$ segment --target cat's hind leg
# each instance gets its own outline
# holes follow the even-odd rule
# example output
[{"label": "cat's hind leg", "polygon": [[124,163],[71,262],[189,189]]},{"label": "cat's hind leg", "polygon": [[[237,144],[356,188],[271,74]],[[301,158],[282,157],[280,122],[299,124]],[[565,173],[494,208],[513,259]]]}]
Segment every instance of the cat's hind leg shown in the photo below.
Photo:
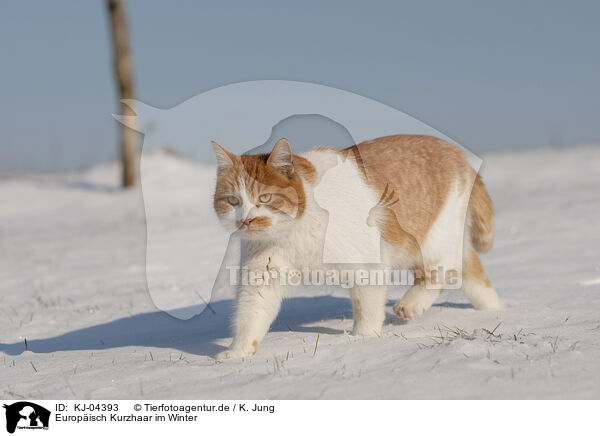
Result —
[{"label": "cat's hind leg", "polygon": [[350,292],[352,301],[353,311],[353,320],[354,322],[352,334],[363,336],[379,336],[385,317],[385,308],[387,291],[387,287],[383,285],[371,285],[369,286],[354,286]]},{"label": "cat's hind leg", "polygon": [[416,278],[415,283],[395,305],[393,309],[397,316],[406,319],[413,319],[421,315],[432,305],[442,292],[445,286],[445,282],[442,278],[433,280],[430,274],[425,278]]},{"label": "cat's hind leg", "polygon": [[492,286],[487,276],[477,253],[473,248],[469,248],[464,260],[462,283],[462,289],[473,305],[475,309],[482,310],[499,310],[502,306],[499,298]]},{"label": "cat's hind leg", "polygon": [[464,220],[469,198],[468,192],[455,189],[449,193],[444,206],[439,212],[436,219],[428,230],[425,239],[420,245],[420,253],[422,264],[415,264],[416,281],[414,285],[394,307],[394,311],[398,316],[410,319],[419,316],[432,305],[446,287],[451,285],[451,276],[461,275],[463,260],[464,232]]}]

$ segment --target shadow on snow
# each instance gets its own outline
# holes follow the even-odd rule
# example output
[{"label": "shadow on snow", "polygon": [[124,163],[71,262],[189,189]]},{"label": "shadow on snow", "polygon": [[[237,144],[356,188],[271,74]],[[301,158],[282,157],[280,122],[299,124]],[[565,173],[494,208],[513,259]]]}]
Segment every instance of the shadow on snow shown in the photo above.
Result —
[{"label": "shadow on snow", "polygon": [[[101,324],[76,330],[44,339],[27,339],[28,350],[34,353],[50,353],[64,351],[100,350],[131,346],[170,348],[196,355],[213,356],[225,347],[214,342],[231,337],[229,323],[233,307],[233,300],[225,300],[210,303],[214,312],[207,310],[192,319],[184,321],[173,317],[162,311],[149,312],[125,317]],[[316,297],[297,297],[284,300],[280,314],[271,327],[271,331],[287,331],[326,334],[343,334],[343,330],[328,327],[309,325],[325,320],[353,318],[350,300],[346,298],[330,296],[318,296]],[[7,344],[0,343],[0,352],[10,355],[18,355],[25,351],[25,342]],[[387,324],[402,325],[406,322],[388,313],[386,320]],[[451,307],[472,307],[464,304],[455,305]],[[442,303],[438,305],[447,307],[448,303]],[[388,301],[388,306],[394,304]]]}]

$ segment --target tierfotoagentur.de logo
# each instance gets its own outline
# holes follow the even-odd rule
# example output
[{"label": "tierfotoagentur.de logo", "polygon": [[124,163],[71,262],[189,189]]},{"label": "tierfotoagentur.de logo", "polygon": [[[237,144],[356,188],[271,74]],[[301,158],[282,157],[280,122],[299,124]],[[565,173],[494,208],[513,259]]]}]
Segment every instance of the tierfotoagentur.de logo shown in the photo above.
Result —
[{"label": "tierfotoagentur.de logo", "polygon": [[6,419],[6,430],[10,433],[14,433],[16,429],[42,429],[47,430],[49,427],[49,423],[51,412],[43,407],[31,402],[21,401],[10,405],[4,404]]}]

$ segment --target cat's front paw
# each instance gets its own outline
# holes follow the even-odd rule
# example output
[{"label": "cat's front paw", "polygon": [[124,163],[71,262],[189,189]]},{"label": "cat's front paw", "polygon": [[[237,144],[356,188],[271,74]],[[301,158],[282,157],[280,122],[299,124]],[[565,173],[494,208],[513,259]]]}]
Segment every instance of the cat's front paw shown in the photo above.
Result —
[{"label": "cat's front paw", "polygon": [[255,354],[255,350],[246,350],[239,348],[234,349],[228,349],[221,352],[216,355],[215,358],[217,361],[229,359],[239,359],[249,357]]}]

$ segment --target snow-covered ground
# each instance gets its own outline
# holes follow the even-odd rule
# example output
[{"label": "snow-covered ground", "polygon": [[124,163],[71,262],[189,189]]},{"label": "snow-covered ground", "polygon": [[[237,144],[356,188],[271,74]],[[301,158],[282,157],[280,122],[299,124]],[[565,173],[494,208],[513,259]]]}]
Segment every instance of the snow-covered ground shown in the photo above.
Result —
[{"label": "snow-covered ground", "polygon": [[[360,338],[347,335],[352,326],[350,302],[344,290],[330,292],[303,290],[285,300],[282,312],[254,358],[217,363],[212,357],[230,342],[228,323],[233,303],[227,295],[212,303],[213,310],[184,322],[156,309],[145,286],[145,218],[141,192],[118,190],[118,166],[106,165],[82,173],[50,176],[32,175],[0,180],[0,398],[222,398],[337,398],[600,398],[600,239],[600,147],[585,146],[563,150],[543,149],[497,153],[485,156],[483,175],[495,203],[497,228],[494,249],[482,259],[506,308],[499,312],[476,312],[458,291],[445,292],[434,306],[419,319],[405,322],[392,315],[391,306],[403,291],[390,290],[387,321],[380,338]],[[184,179],[180,189],[214,180],[213,169],[157,152],[147,160],[156,173],[156,183],[164,184],[173,174]],[[193,209],[163,216],[166,226],[188,223]],[[201,208],[212,214],[211,204]]]}]

